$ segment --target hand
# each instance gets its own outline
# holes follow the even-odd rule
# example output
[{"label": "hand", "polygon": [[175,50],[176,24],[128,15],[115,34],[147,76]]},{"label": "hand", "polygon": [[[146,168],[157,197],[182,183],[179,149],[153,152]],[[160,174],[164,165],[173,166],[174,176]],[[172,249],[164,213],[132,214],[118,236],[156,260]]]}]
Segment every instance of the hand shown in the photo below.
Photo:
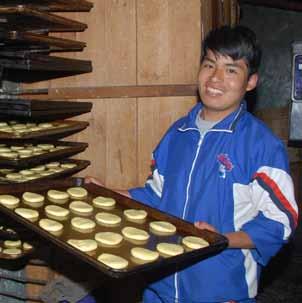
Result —
[{"label": "hand", "polygon": [[98,179],[94,177],[90,176],[86,176],[85,179],[85,183],[87,184],[91,183],[104,187],[104,185],[101,180]]},{"label": "hand", "polygon": [[218,231],[211,225],[205,222],[201,221],[198,221],[194,223],[194,226],[199,229],[206,229],[217,233]]}]

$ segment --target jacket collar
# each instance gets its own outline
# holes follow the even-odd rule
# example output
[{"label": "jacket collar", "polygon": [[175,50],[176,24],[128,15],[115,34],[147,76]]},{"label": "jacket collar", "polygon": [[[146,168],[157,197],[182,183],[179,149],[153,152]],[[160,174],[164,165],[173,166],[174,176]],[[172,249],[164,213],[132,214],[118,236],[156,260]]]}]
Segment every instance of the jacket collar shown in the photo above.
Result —
[{"label": "jacket collar", "polygon": [[[214,129],[222,131],[233,132],[242,114],[246,112],[246,102],[243,100],[240,105],[238,109],[231,113],[226,117],[214,126],[213,130]],[[196,119],[196,117],[199,112],[203,107],[202,103],[198,102],[192,109],[185,118],[185,120],[183,124],[179,129],[181,131],[194,130],[198,130],[195,123]]]}]

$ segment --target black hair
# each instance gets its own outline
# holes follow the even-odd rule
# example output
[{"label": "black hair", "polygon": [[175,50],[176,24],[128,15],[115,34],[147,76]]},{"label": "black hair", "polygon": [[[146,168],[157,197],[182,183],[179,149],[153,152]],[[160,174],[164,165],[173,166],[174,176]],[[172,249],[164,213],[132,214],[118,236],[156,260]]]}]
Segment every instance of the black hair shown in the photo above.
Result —
[{"label": "black hair", "polygon": [[203,51],[202,62],[208,50],[213,51],[215,55],[219,55],[228,56],[235,60],[244,59],[247,65],[250,76],[258,71],[261,59],[261,50],[260,46],[257,41],[255,33],[250,29],[244,26],[237,26],[233,27],[229,26],[224,26],[210,31],[204,40],[202,45]]}]

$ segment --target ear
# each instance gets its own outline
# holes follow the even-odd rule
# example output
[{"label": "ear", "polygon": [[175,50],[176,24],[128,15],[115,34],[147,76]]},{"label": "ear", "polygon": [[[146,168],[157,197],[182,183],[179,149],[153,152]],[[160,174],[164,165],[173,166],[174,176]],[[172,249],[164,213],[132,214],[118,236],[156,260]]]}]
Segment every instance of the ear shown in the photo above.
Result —
[{"label": "ear", "polygon": [[253,74],[249,77],[246,89],[246,91],[250,91],[254,89],[257,85],[258,79],[258,75],[259,74],[255,73]]}]

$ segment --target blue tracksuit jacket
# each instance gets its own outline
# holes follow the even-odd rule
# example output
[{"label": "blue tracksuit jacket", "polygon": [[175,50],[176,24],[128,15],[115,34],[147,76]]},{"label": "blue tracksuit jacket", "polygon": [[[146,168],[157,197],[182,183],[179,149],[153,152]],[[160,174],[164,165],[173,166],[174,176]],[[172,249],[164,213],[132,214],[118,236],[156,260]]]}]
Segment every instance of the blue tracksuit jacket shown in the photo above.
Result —
[{"label": "blue tracksuit jacket", "polygon": [[212,225],[222,234],[241,230],[246,232],[255,244],[256,249],[227,249],[217,256],[212,257],[151,285],[144,295],[144,302],[152,303],[163,302],[193,303],[237,301],[243,301],[256,296],[260,270],[288,239],[297,224],[298,217],[292,182],[288,169],[288,160],[284,145],[263,123],[247,112],[244,101],[238,110],[221,121],[202,137],[195,124],[195,118],[202,106],[198,103],[187,116],[180,119],[169,129],[153,153],[152,172],[144,187],[131,189],[130,193],[133,198],[190,222],[205,221]]}]

